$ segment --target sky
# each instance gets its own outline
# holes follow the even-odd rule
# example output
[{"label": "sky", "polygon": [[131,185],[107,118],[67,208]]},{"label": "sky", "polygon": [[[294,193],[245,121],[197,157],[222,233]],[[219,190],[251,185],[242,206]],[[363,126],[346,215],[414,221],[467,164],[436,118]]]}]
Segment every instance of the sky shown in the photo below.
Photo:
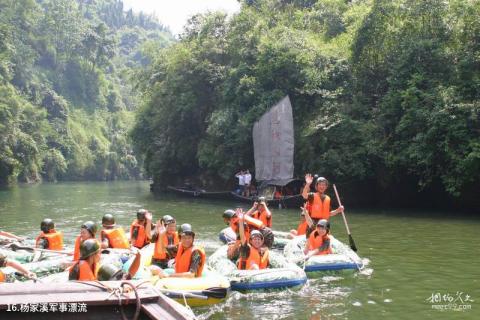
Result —
[{"label": "sky", "polygon": [[146,13],[155,13],[161,23],[169,27],[173,34],[178,34],[182,32],[183,27],[187,21],[192,15],[209,11],[223,11],[231,14],[240,11],[240,3],[236,0],[123,0],[124,4],[124,10],[128,10],[131,8],[136,12],[142,11]]}]

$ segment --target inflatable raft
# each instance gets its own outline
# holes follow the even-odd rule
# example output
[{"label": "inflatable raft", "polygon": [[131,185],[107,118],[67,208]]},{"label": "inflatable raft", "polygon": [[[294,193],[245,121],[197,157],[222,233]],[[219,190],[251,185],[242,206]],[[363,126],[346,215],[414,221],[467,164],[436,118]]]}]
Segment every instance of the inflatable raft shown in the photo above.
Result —
[{"label": "inflatable raft", "polygon": [[[151,244],[141,249],[142,258],[139,269],[133,279],[138,279],[149,280],[153,283],[155,288],[169,297],[177,301],[182,303],[186,302],[189,306],[202,306],[215,304],[225,300],[230,289],[230,284],[229,280],[216,272],[205,267],[201,277],[193,278],[165,278],[161,279],[157,276],[152,276],[150,269],[152,254],[153,254],[154,244]],[[123,270],[127,272],[135,257],[131,257],[123,266]],[[164,271],[168,274],[174,273],[174,269],[165,269]]]},{"label": "inflatable raft", "polygon": [[333,254],[311,256],[311,258],[305,261],[303,251],[305,246],[306,238],[303,236],[296,237],[285,245],[284,254],[288,261],[295,263],[304,268],[305,272],[331,271],[340,270],[361,270],[363,267],[363,263],[360,257],[349,247],[330,235]]},{"label": "inflatable raft", "polygon": [[[167,296],[181,303],[186,302],[190,306],[202,306],[215,304],[225,300],[230,289],[230,283],[228,279],[210,270],[204,270],[201,277],[195,278],[165,278],[161,279],[156,276],[150,279],[155,288]],[[170,274],[175,271],[172,269],[165,269],[166,273]]]},{"label": "inflatable raft", "polygon": [[[71,264],[71,258],[63,256],[57,256],[56,258],[52,258],[48,260],[43,260],[43,261],[27,263],[23,264],[23,266],[30,271],[34,272],[38,277],[44,276],[50,274],[61,272],[67,269]],[[20,279],[21,280],[25,280],[24,276],[20,274],[17,270],[11,267],[2,268],[2,272],[5,274],[6,282],[15,282]]]},{"label": "inflatable raft", "polygon": [[231,289],[239,291],[262,290],[276,289],[301,286],[306,283],[307,279],[305,272],[299,267],[294,264],[288,262],[280,253],[270,250],[270,260],[271,268],[260,270],[238,270],[235,264],[227,258],[227,247],[226,245],[219,248],[213,255],[208,258],[208,266],[215,270],[230,280]]}]

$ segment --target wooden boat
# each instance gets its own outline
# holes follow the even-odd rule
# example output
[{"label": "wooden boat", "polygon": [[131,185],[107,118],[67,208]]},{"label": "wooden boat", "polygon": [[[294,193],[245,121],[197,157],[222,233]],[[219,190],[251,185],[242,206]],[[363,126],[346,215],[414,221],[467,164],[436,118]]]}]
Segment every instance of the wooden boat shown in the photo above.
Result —
[{"label": "wooden boat", "polygon": [[[301,194],[289,196],[283,196],[277,199],[266,199],[267,204],[269,207],[288,208],[297,208],[303,205],[304,200]],[[259,198],[256,196],[246,197],[238,194],[232,191],[231,195],[234,199],[240,202],[248,203],[252,204]]]},{"label": "wooden boat", "polygon": [[[300,179],[280,179],[278,180],[265,180],[258,188],[257,195],[248,197],[243,196],[233,192],[231,194],[234,199],[238,201],[252,203],[258,199],[258,197],[264,197],[269,207],[290,208],[297,208],[303,205],[304,200],[301,194],[303,183],[304,181]],[[274,197],[277,190],[280,196]]]},{"label": "wooden boat", "polygon": [[[37,319],[50,319],[54,318],[69,319],[122,319],[124,315],[130,319],[138,313],[142,319],[180,319],[187,320],[196,318],[193,312],[189,309],[163,295],[150,284],[139,281],[122,281],[94,282],[76,282],[60,283],[55,285],[38,283],[8,283],[0,285],[0,319],[25,319],[31,317]],[[30,309],[34,307],[36,311],[33,316]]]},{"label": "wooden boat", "polygon": [[227,200],[231,199],[231,191],[207,191],[202,189],[189,187],[188,186],[182,187],[167,186],[167,190],[176,194],[183,196],[195,197],[209,199],[216,199]]}]

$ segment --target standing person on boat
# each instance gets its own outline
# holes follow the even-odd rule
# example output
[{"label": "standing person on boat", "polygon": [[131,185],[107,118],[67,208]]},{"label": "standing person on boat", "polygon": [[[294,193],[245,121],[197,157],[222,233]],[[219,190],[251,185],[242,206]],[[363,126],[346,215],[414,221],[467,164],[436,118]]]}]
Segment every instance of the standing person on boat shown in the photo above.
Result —
[{"label": "standing person on boat", "polygon": [[[315,181],[315,188],[316,192],[313,195],[313,199],[309,197],[310,187],[313,181],[313,178],[311,174],[306,174],[305,179],[305,185],[302,192],[302,195],[304,199],[309,201],[308,208],[309,214],[315,224],[321,219],[329,220],[331,216],[335,216],[339,213],[343,213],[345,207],[341,206],[331,212],[330,208],[330,197],[324,193],[328,187],[328,180],[323,177],[318,177]],[[307,231],[307,238],[312,230],[312,228],[309,228]]]},{"label": "standing person on boat", "polygon": [[263,234],[257,230],[253,230],[250,234],[249,241],[251,243],[248,243],[244,235],[244,231],[243,216],[240,218],[240,222],[239,226],[240,230],[241,244],[239,252],[239,258],[237,262],[237,268],[241,270],[253,270],[264,269],[268,267],[269,263],[269,251],[267,247],[263,246],[264,240]]},{"label": "standing person on boat", "polygon": [[152,265],[155,265],[163,269],[168,268],[168,264],[169,260],[174,259],[177,253],[179,244],[179,237],[178,233],[176,229],[176,220],[170,215],[164,215],[161,220],[157,222],[156,226],[156,230],[153,235],[152,240],[155,244],[154,252],[152,258]]},{"label": "standing person on boat", "polygon": [[318,221],[316,226],[316,230],[311,233],[306,243],[304,251],[305,259],[308,259],[314,255],[318,255],[331,254],[332,252],[329,234],[330,230],[330,224],[327,219],[322,219]]},{"label": "standing person on boat", "polygon": [[106,213],[102,218],[102,226],[103,228],[100,235],[101,245],[101,249],[111,248],[122,249],[126,249],[130,248],[130,244],[128,239],[123,228],[116,226],[114,215]]},{"label": "standing person on boat", "polygon": [[188,278],[201,277],[205,265],[206,257],[204,250],[201,248],[194,246],[194,241],[195,235],[190,224],[185,223],[181,225],[179,232],[180,239],[180,243],[177,254],[175,258],[175,273],[169,275],[165,273],[159,268],[152,269],[152,273],[157,273],[160,278],[169,277],[177,277]]},{"label": "standing person on boat", "polygon": [[80,258],[71,268],[69,272],[69,280],[88,281],[92,281],[97,280],[97,276],[101,255],[100,250],[100,246],[99,242],[95,239],[87,239],[81,243],[80,248]]},{"label": "standing person on boat", "polygon": [[244,174],[244,181],[245,185],[244,194],[245,197],[250,197],[250,193],[251,183],[252,178],[251,174],[248,169],[247,169]]},{"label": "standing person on boat", "polygon": [[242,170],[235,174],[235,177],[238,178],[238,186],[237,193],[241,195],[244,195],[245,183],[245,175],[243,171]]},{"label": "standing person on boat", "polygon": [[137,212],[137,218],[132,222],[130,230],[130,237],[131,245],[140,249],[147,245],[151,240],[152,218],[152,214],[144,209],[139,209]]},{"label": "standing person on boat", "polygon": [[80,231],[80,235],[76,238],[74,250],[74,255],[73,260],[75,261],[79,260],[81,255],[80,250],[81,244],[85,241],[91,239],[93,239],[98,242],[95,238],[96,237],[97,227],[94,221],[86,221],[81,227]]},{"label": "standing person on boat", "polygon": [[268,207],[266,202],[265,197],[260,197],[259,196],[258,201],[255,201],[252,207],[247,211],[246,215],[248,215],[258,220],[262,221],[263,225],[267,227],[271,228],[272,224],[272,216],[271,212]]},{"label": "standing person on boat", "polygon": [[37,248],[53,250],[63,250],[63,234],[55,230],[55,226],[52,219],[46,218],[41,222],[40,229],[41,231],[39,235],[36,239],[36,246]]},{"label": "standing person on boat", "polygon": [[24,276],[31,279],[36,277],[35,273],[31,272],[19,263],[15,261],[7,259],[7,258],[4,254],[0,253],[0,283],[6,281],[6,279],[5,275],[2,271],[1,269],[7,267],[11,267],[22,273]]}]

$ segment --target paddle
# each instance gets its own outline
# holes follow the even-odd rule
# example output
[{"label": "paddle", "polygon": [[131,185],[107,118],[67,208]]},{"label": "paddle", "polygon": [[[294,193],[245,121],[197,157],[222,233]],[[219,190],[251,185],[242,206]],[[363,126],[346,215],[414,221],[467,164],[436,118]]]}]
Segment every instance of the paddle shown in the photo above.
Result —
[{"label": "paddle", "polygon": [[15,243],[13,243],[8,246],[8,247],[14,251],[19,250],[35,251],[53,253],[60,254],[73,255],[73,252],[70,252],[58,250],[53,250],[36,248],[21,246]]},{"label": "paddle", "polygon": [[160,292],[167,293],[169,293],[187,297],[199,298],[202,299],[202,298],[206,299],[208,298],[223,299],[227,296],[228,290],[227,288],[217,287],[214,287],[203,290],[196,290],[180,291],[168,289],[165,289],[157,288]]},{"label": "paddle", "polygon": [[217,287],[213,287],[204,290],[194,291],[190,291],[191,293],[196,294],[201,294],[211,298],[222,299],[226,297],[228,292],[228,290],[227,288]]},{"label": "paddle", "polygon": [[[342,215],[344,222],[349,238],[349,243],[352,250],[356,252],[357,250],[354,240],[350,232],[348,224],[344,212],[342,212]],[[342,206],[338,192],[334,183],[333,186],[336,196],[339,206]]]}]

